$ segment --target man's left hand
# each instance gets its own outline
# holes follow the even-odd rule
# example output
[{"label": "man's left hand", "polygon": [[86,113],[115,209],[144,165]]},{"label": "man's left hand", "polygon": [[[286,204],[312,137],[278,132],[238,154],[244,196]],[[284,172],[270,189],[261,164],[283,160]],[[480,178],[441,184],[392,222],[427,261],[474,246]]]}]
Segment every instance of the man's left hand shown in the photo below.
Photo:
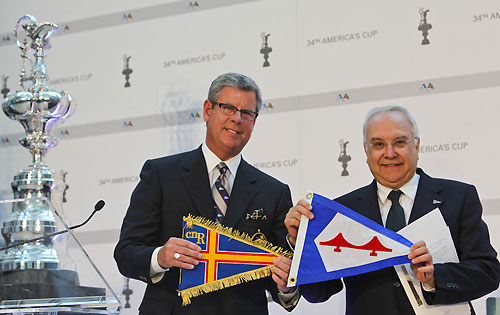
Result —
[{"label": "man's left hand", "polygon": [[410,248],[411,253],[407,256],[411,261],[410,267],[421,283],[425,283],[430,287],[435,288],[434,269],[432,257],[428,250],[424,241],[420,241],[413,244]]},{"label": "man's left hand", "polygon": [[291,266],[292,260],[288,258],[284,257],[279,257],[273,260],[272,274],[272,278],[276,283],[278,288],[282,293],[286,293],[290,292],[293,288],[288,288],[287,285],[288,278]]}]

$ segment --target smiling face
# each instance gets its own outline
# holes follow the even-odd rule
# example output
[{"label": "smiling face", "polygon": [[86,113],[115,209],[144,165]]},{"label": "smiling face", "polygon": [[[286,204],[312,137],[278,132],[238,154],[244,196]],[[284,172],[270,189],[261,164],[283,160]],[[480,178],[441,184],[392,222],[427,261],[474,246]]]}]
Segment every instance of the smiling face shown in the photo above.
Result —
[{"label": "smiling face", "polygon": [[[365,152],[367,156],[367,163],[374,177],[380,184],[393,189],[398,189],[411,180],[416,171],[418,159],[418,152],[420,143],[420,139],[413,135],[410,122],[404,114],[398,111],[391,111],[387,112],[383,112],[372,117],[368,122],[366,128]],[[407,144],[394,146],[393,143],[398,140],[407,142]],[[377,149],[376,143],[386,143],[385,147]]]},{"label": "smiling face", "polygon": [[[223,161],[225,161],[239,154],[249,140],[256,120],[250,121],[240,119],[242,113],[238,112],[231,116],[226,115],[222,113],[220,108],[217,104],[212,108],[211,102],[205,99],[203,116],[207,126],[206,143],[209,149]],[[228,86],[222,88],[220,96],[216,102],[230,104],[241,110],[242,109],[257,111],[257,104],[255,91],[244,91]]]}]

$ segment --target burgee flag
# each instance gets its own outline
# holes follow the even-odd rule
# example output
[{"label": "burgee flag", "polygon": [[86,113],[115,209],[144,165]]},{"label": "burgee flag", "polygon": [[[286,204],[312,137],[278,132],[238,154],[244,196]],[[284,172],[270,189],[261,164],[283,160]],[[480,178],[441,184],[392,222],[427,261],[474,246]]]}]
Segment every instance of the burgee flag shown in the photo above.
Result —
[{"label": "burgee flag", "polygon": [[179,292],[184,305],[190,304],[190,298],[245,282],[262,278],[271,275],[272,261],[279,256],[292,257],[292,253],[281,248],[273,245],[265,240],[265,235],[259,232],[252,236],[240,232],[231,228],[224,227],[217,223],[201,217],[194,217],[190,216],[184,218],[183,227],[183,238],[196,244],[202,248],[200,263],[191,270],[181,269]]},{"label": "burgee flag", "polygon": [[317,194],[308,193],[306,199],[313,206],[314,220],[308,220],[305,216],[301,218],[293,260],[287,286],[292,286],[335,279],[355,275],[396,265],[410,263],[408,258],[409,248],[414,244],[397,233],[387,229],[371,220],[348,208],[336,202]]}]

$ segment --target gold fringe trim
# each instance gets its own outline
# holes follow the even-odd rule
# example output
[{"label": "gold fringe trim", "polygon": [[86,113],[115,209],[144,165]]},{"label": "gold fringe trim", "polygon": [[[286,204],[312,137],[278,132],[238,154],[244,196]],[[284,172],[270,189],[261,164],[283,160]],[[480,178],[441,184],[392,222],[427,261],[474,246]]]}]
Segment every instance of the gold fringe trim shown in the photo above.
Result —
[{"label": "gold fringe trim", "polygon": [[[218,233],[276,255],[279,256],[283,256],[291,259],[293,257],[293,253],[262,239],[255,240],[246,233],[241,232],[232,228],[226,227],[203,217],[188,215],[189,216],[182,219],[186,222],[186,228],[192,228],[194,224],[198,225]],[[179,294],[182,299],[182,305],[185,306],[191,303],[191,298],[204,294],[246,282],[263,278],[272,275],[271,265],[243,273],[238,274],[222,279],[214,281],[180,291]]]},{"label": "gold fringe trim", "polygon": [[225,227],[217,223],[203,217],[189,215],[183,218],[188,228],[192,228],[193,224],[196,224],[226,236],[237,240],[247,244],[258,248],[278,256],[283,256],[292,259],[293,253],[278,246],[275,246],[271,243],[265,240],[260,239],[256,240],[252,239],[247,233],[243,233],[235,229],[229,227]]},{"label": "gold fringe trim", "polygon": [[268,276],[272,274],[271,267],[270,265],[265,267],[239,274],[234,275],[229,277],[211,282],[184,290],[178,292],[182,299],[182,306],[190,305],[191,301],[190,298],[199,296],[203,294],[215,291],[232,286],[246,282],[259,279]]}]

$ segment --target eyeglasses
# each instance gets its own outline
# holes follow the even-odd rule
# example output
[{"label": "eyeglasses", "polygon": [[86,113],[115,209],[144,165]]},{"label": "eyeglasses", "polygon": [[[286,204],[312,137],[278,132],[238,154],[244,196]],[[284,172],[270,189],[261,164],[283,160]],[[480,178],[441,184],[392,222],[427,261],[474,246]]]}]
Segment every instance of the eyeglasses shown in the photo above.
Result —
[{"label": "eyeglasses", "polygon": [[237,112],[239,111],[241,114],[241,118],[244,120],[249,121],[253,121],[257,118],[258,114],[259,113],[250,110],[244,109],[239,109],[236,107],[230,104],[223,103],[217,102],[212,103],[215,104],[219,106],[221,110],[222,113],[228,116],[232,116],[233,115]]},{"label": "eyeglasses", "polygon": [[[398,138],[394,140],[390,143],[393,149],[402,149],[408,146],[412,141],[405,137],[401,137],[403,138]],[[384,150],[388,147],[388,143],[385,142],[380,140],[375,140],[367,145],[374,150]]]}]

